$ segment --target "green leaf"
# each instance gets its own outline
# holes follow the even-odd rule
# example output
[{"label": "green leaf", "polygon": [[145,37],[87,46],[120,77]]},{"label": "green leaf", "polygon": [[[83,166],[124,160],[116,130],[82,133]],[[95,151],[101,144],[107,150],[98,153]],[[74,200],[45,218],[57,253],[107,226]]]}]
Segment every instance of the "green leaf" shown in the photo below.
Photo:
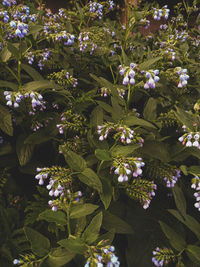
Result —
[{"label": "green leaf", "polygon": [[110,152],[112,156],[112,157],[121,156],[126,156],[132,153],[137,149],[141,147],[139,146],[141,145],[137,144],[130,145],[132,144],[125,146],[121,145],[117,145],[112,148],[111,148]]},{"label": "green leaf", "polygon": [[90,121],[91,125],[95,127],[95,129],[98,125],[102,125],[103,123],[103,110],[100,106],[96,106],[93,110],[91,114],[91,118]]},{"label": "green leaf", "polygon": [[24,143],[27,144],[40,144],[46,142],[50,140],[55,136],[58,134],[58,130],[56,126],[56,122],[55,120],[51,122],[50,122],[47,127],[42,128],[38,130],[34,133],[30,135],[25,139]]},{"label": "green leaf", "polygon": [[139,67],[140,70],[148,70],[150,66],[151,66],[158,61],[162,59],[162,58],[160,55],[159,57],[153,58],[150,59],[140,64]]},{"label": "green leaf", "polygon": [[127,115],[124,120],[124,124],[128,126],[134,126],[136,125],[145,127],[152,128],[156,129],[156,128],[153,124],[142,119],[140,119],[133,115]]},{"label": "green leaf", "polygon": [[140,150],[140,152],[145,156],[149,156],[147,157],[158,159],[164,162],[168,162],[170,161],[170,157],[167,145],[165,143],[156,141],[153,140],[153,141],[146,140],[144,143],[144,145]]},{"label": "green leaf", "polygon": [[89,225],[84,232],[82,236],[84,239],[86,243],[90,244],[94,242],[98,237],[99,233],[102,223],[102,216],[103,218],[102,212],[101,212],[97,214],[92,220]]},{"label": "green leaf", "polygon": [[113,113],[114,111],[114,110],[111,106],[104,102],[100,101],[96,101],[105,111],[109,113]]},{"label": "green leaf", "polygon": [[85,243],[82,239],[78,238],[74,239],[75,238],[72,238],[68,239],[64,239],[57,242],[60,245],[68,250],[79,254],[83,254],[87,251],[87,247]]},{"label": "green leaf", "polygon": [[94,212],[99,206],[93,204],[87,203],[83,204],[81,204],[73,207],[71,208],[70,217],[72,219],[79,218],[90,214]]},{"label": "green leaf", "polygon": [[85,184],[89,185],[88,186],[93,188],[99,192],[102,192],[102,185],[101,181],[97,175],[92,169],[88,168],[86,168],[82,173],[78,174],[78,176],[79,180]]},{"label": "green leaf", "polygon": [[191,253],[194,258],[198,261],[199,264],[200,262],[200,247],[193,245],[188,245],[186,249],[187,251]]},{"label": "green leaf", "polygon": [[5,133],[11,136],[13,136],[13,132],[12,119],[11,115],[8,109],[1,105],[0,106],[0,129]]},{"label": "green leaf", "polygon": [[24,135],[20,135],[17,140],[16,147],[16,151],[20,165],[23,166],[27,164],[31,159],[33,153],[34,147],[34,145],[32,144],[26,144],[24,143],[25,137]]},{"label": "green leaf", "polygon": [[61,267],[69,262],[74,258],[75,254],[75,253],[66,249],[62,247],[57,247],[59,248],[52,249],[48,256],[48,258],[44,261],[40,267]]},{"label": "green leaf", "polygon": [[108,231],[111,229],[114,229],[116,233],[125,234],[133,234],[133,230],[131,226],[123,220],[117,216],[107,211],[104,211],[103,214],[103,220],[102,227]]},{"label": "green leaf", "polygon": [[45,89],[55,89],[59,88],[60,89],[61,87],[57,85],[52,81],[46,80],[38,80],[40,81],[35,81],[29,82],[23,85],[21,89],[22,90],[29,92],[35,91],[39,91]]},{"label": "green leaf", "polygon": [[147,103],[144,109],[143,115],[145,120],[147,120],[151,121],[155,120],[157,116],[156,112],[157,106],[157,100],[151,97],[152,98],[149,98]]},{"label": "green leaf", "polygon": [[18,85],[15,83],[4,81],[0,80],[0,87],[10,88],[14,90],[14,91],[18,90]]},{"label": "green leaf", "polygon": [[186,246],[186,243],[182,236],[181,236],[170,227],[166,224],[163,222],[159,221],[159,223],[161,227],[162,230],[166,236],[169,240],[169,241],[173,248],[174,248],[178,251],[179,251],[183,250]]},{"label": "green leaf", "polygon": [[104,178],[101,179],[103,188],[101,193],[100,194],[101,201],[103,202],[105,208],[106,210],[109,206],[111,202],[112,198],[113,189],[109,180]]},{"label": "green leaf", "polygon": [[178,119],[182,124],[187,126],[187,128],[188,128],[192,131],[194,128],[193,124],[194,122],[194,115],[192,115],[186,112],[180,108],[178,107],[176,107],[177,112],[176,110],[175,114]]},{"label": "green leaf", "polygon": [[7,47],[4,47],[1,52],[0,54],[2,62],[6,62],[10,59],[12,54],[11,53],[8,49]]},{"label": "green leaf", "polygon": [[112,160],[112,159],[111,155],[109,151],[104,149],[96,149],[95,151],[95,155],[99,160],[108,161]]},{"label": "green leaf", "polygon": [[184,218],[186,215],[186,201],[183,193],[180,187],[178,187],[177,183],[173,189],[172,187],[172,190],[174,197],[176,205],[176,206],[179,211],[183,216]]},{"label": "green leaf", "polygon": [[80,156],[74,152],[67,149],[66,146],[61,146],[63,145],[59,146],[59,149],[63,154],[67,163],[72,170],[76,171],[80,171],[80,172],[84,171],[86,167],[86,163],[84,159]]},{"label": "green leaf", "polygon": [[109,230],[111,231],[106,232],[106,233],[99,236],[96,242],[97,243],[101,241],[101,240],[105,240],[105,243],[103,244],[107,245],[111,245],[113,242],[115,235],[115,230],[113,229]]},{"label": "green leaf", "polygon": [[188,175],[188,171],[187,166],[183,165],[182,165],[178,168],[181,170],[186,177]]},{"label": "green leaf", "polygon": [[200,175],[200,166],[197,166],[193,165],[195,166],[191,166],[187,169],[188,171],[188,173],[195,175]]},{"label": "green leaf", "polygon": [[27,238],[31,244],[31,248],[32,250],[37,256],[42,257],[48,254],[49,253],[50,243],[48,239],[41,234],[35,230],[34,230],[31,228],[26,226],[25,228],[24,226],[24,231]]},{"label": "green leaf", "polygon": [[6,144],[1,144],[0,147],[0,156],[9,154],[13,152],[12,146],[9,144],[4,143]]},{"label": "green leaf", "polygon": [[38,72],[32,67],[26,64],[21,64],[22,69],[29,74],[31,78],[34,78],[32,79],[36,81],[43,80],[45,79],[39,74],[41,73]]},{"label": "green leaf", "polygon": [[185,225],[196,235],[199,240],[200,240],[200,225],[196,219],[189,215],[185,215],[185,217],[183,218],[180,213],[176,210],[170,209],[168,209],[169,212],[181,222]]},{"label": "green leaf", "polygon": [[17,47],[18,46],[19,48],[19,45],[17,44],[7,43],[7,45],[8,49],[15,58],[18,59],[20,55],[20,53]]},{"label": "green leaf", "polygon": [[46,210],[39,214],[39,215],[37,219],[38,220],[44,220],[48,222],[53,222],[57,224],[58,225],[63,225],[63,226],[67,224],[67,219],[65,213],[64,213],[61,211],[57,211],[55,212],[51,210],[53,209],[50,209]]}]

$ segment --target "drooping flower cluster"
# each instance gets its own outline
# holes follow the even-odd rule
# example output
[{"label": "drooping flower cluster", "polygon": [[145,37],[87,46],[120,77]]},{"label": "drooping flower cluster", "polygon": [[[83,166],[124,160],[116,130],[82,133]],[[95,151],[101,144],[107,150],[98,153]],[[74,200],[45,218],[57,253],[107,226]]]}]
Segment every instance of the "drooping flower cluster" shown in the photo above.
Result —
[{"label": "drooping flower cluster", "polygon": [[63,134],[65,129],[65,131],[69,131],[73,130],[73,132],[74,132],[82,134],[86,133],[87,131],[86,127],[84,127],[85,121],[86,123],[86,118],[81,115],[73,113],[72,110],[68,110],[62,114],[61,117],[61,123],[56,125],[59,130],[59,133],[62,134]]},{"label": "drooping flower cluster", "polygon": [[125,125],[117,124],[115,124],[110,122],[108,123],[103,124],[105,125],[101,125],[97,126],[97,133],[100,135],[99,140],[102,141],[105,139],[107,139],[109,133],[112,132],[116,132],[114,135],[114,139],[116,140],[120,140],[122,143],[127,144],[134,143],[138,143],[142,146],[144,141],[139,135],[135,133],[136,132]]},{"label": "drooping flower cluster", "polygon": [[89,256],[85,265],[83,266],[86,267],[90,267],[94,266],[103,267],[105,266],[110,267],[119,267],[120,265],[120,263],[117,256],[114,254],[115,250],[115,247],[113,246],[106,246],[102,247],[103,241],[100,241],[97,245],[96,247],[92,246],[90,246],[90,249],[87,254]]},{"label": "drooping flower cluster", "polygon": [[69,86],[75,87],[79,84],[78,83],[77,79],[71,76],[66,70],[61,70],[63,71],[55,72],[54,72],[49,75],[48,74],[48,79],[53,80],[58,84],[65,87],[66,88],[70,87]]},{"label": "drooping flower cluster", "polygon": [[123,84],[126,85],[131,84],[129,85],[134,85],[135,83],[135,78],[134,80],[135,74],[136,74],[134,70],[136,66],[136,64],[134,63],[130,63],[130,67],[123,67],[121,64],[119,67],[120,71],[119,69],[119,74],[125,77],[123,79]]},{"label": "drooping flower cluster", "polygon": [[15,7],[16,1],[3,1],[3,5],[6,7],[4,8],[9,7],[8,10],[2,10],[0,13],[0,17],[2,17],[5,24],[3,26],[2,30],[3,30],[5,26],[5,37],[4,35],[5,40],[17,37],[22,38],[24,38],[28,33],[29,28],[28,27],[28,22],[30,21],[35,22],[37,17],[36,14],[30,14],[30,10],[28,6],[24,5],[20,5],[16,6]]},{"label": "drooping flower cluster", "polygon": [[172,171],[174,172],[169,175],[167,172],[166,175],[164,178],[165,183],[166,181],[166,186],[169,187],[174,187],[174,186],[178,180],[178,178],[179,178],[181,177],[180,172],[180,170],[178,169],[174,171]]},{"label": "drooping flower cluster", "polygon": [[160,267],[161,267],[167,264],[171,261],[175,261],[176,257],[176,256],[171,249],[166,248],[160,249],[158,246],[153,252],[154,257],[152,258],[152,262],[153,262],[155,266]]},{"label": "drooping flower cluster", "polygon": [[145,77],[148,78],[148,79],[144,85],[144,88],[147,89],[151,88],[155,88],[156,84],[160,79],[158,75],[159,75],[159,70],[150,70],[146,72],[145,73]]},{"label": "drooping flower cluster", "polygon": [[40,55],[41,58],[38,63],[38,68],[39,66],[40,70],[43,70],[44,65],[46,61],[47,61],[51,54],[51,53],[46,47],[45,49]]},{"label": "drooping flower cluster", "polygon": [[93,13],[96,13],[100,20],[102,18],[103,14],[103,5],[99,3],[90,1],[89,4],[89,11]]},{"label": "drooping flower cluster", "polygon": [[178,78],[178,88],[181,88],[187,85],[187,80],[189,79],[189,75],[187,73],[187,69],[183,69],[180,67],[176,67],[175,69],[176,75],[177,73],[179,77]]},{"label": "drooping flower cluster", "polygon": [[194,193],[194,197],[196,198],[196,203],[194,205],[200,212],[200,180],[199,176],[195,176],[192,180],[192,183],[191,188],[195,189],[197,191]]},{"label": "drooping flower cluster", "polygon": [[124,157],[118,157],[114,159],[112,169],[114,168],[115,169],[114,172],[116,175],[120,175],[118,177],[118,182],[126,182],[129,180],[129,176],[132,175],[133,177],[137,177],[142,174],[142,171],[141,166],[142,168],[145,164],[142,160],[142,158],[132,157],[122,158]]},{"label": "drooping flower cluster", "polygon": [[186,133],[180,137],[179,138],[178,140],[183,144],[181,145],[186,145],[186,147],[191,147],[193,146],[198,148],[199,149],[200,149],[200,145],[199,140],[200,136],[200,132],[189,132],[191,133]]},{"label": "drooping flower cluster", "polygon": [[140,201],[143,206],[144,209],[147,209],[150,205],[152,199],[155,195],[154,189],[155,190],[157,189],[157,185],[152,181],[145,180],[138,178],[140,179],[133,179],[131,183],[132,184],[127,184],[126,189],[126,193],[127,193],[129,197]]},{"label": "drooping flower cluster", "polygon": [[166,5],[161,9],[159,9],[153,8],[153,17],[155,20],[159,20],[163,17],[166,19],[168,19],[170,10],[166,7],[169,7]]},{"label": "drooping flower cluster", "polygon": [[7,102],[6,105],[10,107],[18,108],[21,101],[29,98],[31,99],[31,103],[32,109],[31,113],[33,116],[36,111],[36,108],[39,107],[41,111],[47,107],[45,107],[45,103],[43,100],[43,96],[40,94],[36,92],[32,92],[28,93],[18,92],[4,91],[4,95]]},{"label": "drooping flower cluster", "polygon": [[34,177],[39,181],[39,185],[43,185],[45,180],[49,177],[49,182],[47,186],[46,187],[49,191],[49,195],[53,197],[57,197],[59,199],[49,200],[48,204],[51,206],[51,207],[53,211],[57,211],[58,208],[62,208],[63,204],[69,201],[73,203],[78,203],[79,199],[82,195],[83,194],[79,191],[73,193],[70,187],[72,183],[72,178],[70,172],[70,170],[62,167],[58,167],[54,166],[50,168],[37,168],[37,172],[40,172]]}]

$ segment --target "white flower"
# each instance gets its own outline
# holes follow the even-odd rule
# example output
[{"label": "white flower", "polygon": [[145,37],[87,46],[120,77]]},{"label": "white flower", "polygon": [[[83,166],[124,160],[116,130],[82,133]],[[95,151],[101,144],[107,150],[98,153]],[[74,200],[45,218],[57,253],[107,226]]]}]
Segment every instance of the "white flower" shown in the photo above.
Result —
[{"label": "white flower", "polygon": [[191,141],[187,141],[186,145],[187,147],[191,147],[192,146],[192,142]]}]

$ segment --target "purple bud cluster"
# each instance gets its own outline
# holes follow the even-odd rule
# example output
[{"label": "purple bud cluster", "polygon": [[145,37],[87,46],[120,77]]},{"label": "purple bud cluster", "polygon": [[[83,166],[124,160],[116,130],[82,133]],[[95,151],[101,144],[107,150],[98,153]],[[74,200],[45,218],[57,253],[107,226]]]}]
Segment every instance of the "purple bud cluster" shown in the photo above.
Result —
[{"label": "purple bud cluster", "polygon": [[99,90],[101,91],[101,96],[106,97],[107,97],[110,92],[110,89],[106,88],[107,87],[103,87]]},{"label": "purple bud cluster", "polygon": [[28,60],[28,62],[31,66],[33,64],[34,60],[34,56],[32,52],[28,52],[26,56],[25,56]]},{"label": "purple bud cluster", "polygon": [[175,73],[178,74],[179,78],[178,76],[178,88],[181,88],[187,85],[188,82],[186,81],[189,79],[189,75],[187,75],[187,69],[183,69],[180,67],[176,67],[175,69]]},{"label": "purple bud cluster", "polygon": [[90,1],[89,4],[89,11],[93,13],[96,13],[98,15],[99,19],[101,19],[103,14],[103,5],[99,3]]},{"label": "purple bud cluster", "polygon": [[171,174],[172,175],[166,175],[164,178],[165,183],[166,181],[166,185],[168,188],[173,187],[174,187],[176,183],[181,176],[180,174],[180,170],[178,169]]},{"label": "purple bud cluster", "polygon": [[114,5],[114,1],[110,0],[109,1],[109,6],[110,4],[109,9],[110,10],[112,10],[113,9],[115,4]]},{"label": "purple bud cluster", "polygon": [[90,53],[91,55],[96,48],[97,50],[97,44],[91,42],[90,38],[89,40],[89,36],[91,33],[89,32],[82,32],[80,33],[78,38],[79,42],[80,51],[83,52],[85,51],[88,46],[91,49]]},{"label": "purple bud cluster", "polygon": [[[117,256],[114,254],[115,248],[114,246],[108,246],[104,247],[98,248],[98,251],[95,251],[94,255],[93,255],[89,258],[84,266],[85,267],[89,267],[93,266],[104,267],[104,266],[111,267],[119,267],[120,265],[120,263]],[[89,256],[91,254],[90,252]]]},{"label": "purple bud cluster", "polygon": [[171,48],[167,48],[164,52],[167,56],[169,59],[169,60],[174,61],[175,59],[175,55],[176,55],[175,51]]},{"label": "purple bud cluster", "polygon": [[170,38],[174,38],[176,40],[182,40],[180,41],[185,42],[186,40],[186,38],[187,40],[189,36],[186,30],[181,31],[181,32],[176,29],[175,30],[175,35],[171,35],[173,36]]},{"label": "purple bud cluster", "polygon": [[152,262],[153,262],[155,266],[160,267],[164,266],[165,265],[169,264],[170,261],[173,261],[174,262],[176,258],[176,256],[171,249],[166,248],[160,249],[158,246],[153,252],[154,257],[152,258]]},{"label": "purple bud cluster", "polygon": [[118,182],[127,182],[129,178],[128,176],[131,175],[134,177],[137,177],[142,174],[142,171],[141,166],[142,168],[145,164],[142,160],[142,158],[141,158],[134,157],[125,159],[117,158],[113,161],[113,165],[112,168],[115,168],[114,173],[114,174],[119,175],[118,178]]},{"label": "purple bud cluster", "polygon": [[166,19],[168,19],[170,10],[166,7],[168,6],[166,4],[162,9],[158,9],[154,8],[152,9],[154,10],[153,17],[155,20],[159,20],[163,17]]},{"label": "purple bud cluster", "polygon": [[7,6],[11,7],[11,5],[16,5],[17,4],[16,0],[13,1],[9,0],[3,0],[2,4],[5,6]]},{"label": "purple bud cluster", "polygon": [[168,25],[166,24],[161,24],[160,26],[160,30],[167,30],[168,29]]},{"label": "purple bud cluster", "polygon": [[159,70],[150,70],[146,72],[145,73],[145,77],[148,78],[148,79],[144,85],[144,88],[147,89],[151,88],[155,88],[156,84],[160,79],[158,75],[159,75]]},{"label": "purple bud cluster", "polygon": [[186,147],[198,147],[196,148],[200,149],[200,145],[199,140],[200,136],[200,132],[189,132],[191,133],[186,133],[180,137],[179,138],[178,140],[184,145],[186,145]]},{"label": "purple bud cluster", "polygon": [[194,193],[194,197],[196,198],[196,203],[194,205],[200,212],[200,180],[199,176],[195,176],[192,180],[192,183],[191,188],[195,189],[197,191]]},{"label": "purple bud cluster", "polygon": [[157,190],[157,185],[153,183],[155,182],[153,180],[151,183],[150,189],[151,188],[148,193],[148,197],[142,201],[143,203],[143,208],[145,209],[149,208],[152,198],[155,196],[155,191],[153,190]]},{"label": "purple bud cluster", "polygon": [[38,68],[39,66],[40,70],[42,70],[44,66],[44,64],[48,59],[50,57],[51,53],[46,47],[45,50],[42,54],[41,52],[41,56],[40,54],[41,58],[38,63]]},{"label": "purple bud cluster", "polygon": [[122,65],[119,66],[119,70],[120,68],[119,73],[120,75],[124,76],[123,80],[123,84],[126,85],[131,84],[129,85],[134,85],[135,83],[135,78],[134,80],[135,74],[136,74],[134,68],[135,70],[136,64],[134,63],[130,63],[130,67],[122,67]]},{"label": "purple bud cluster", "polygon": [[40,172],[35,176],[35,179],[39,180],[39,185],[43,185],[45,180],[48,178],[48,172],[44,172],[48,169],[46,168],[37,168],[36,170],[38,171],[36,172]]},{"label": "purple bud cluster", "polygon": [[41,112],[44,108],[45,110],[45,103],[43,100],[43,99],[42,95],[36,92],[26,93],[25,94],[12,92],[8,91],[4,91],[4,95],[7,102],[6,105],[10,107],[18,108],[21,101],[28,98],[31,98],[31,103],[33,111],[31,112],[36,112],[36,109],[39,105]]}]

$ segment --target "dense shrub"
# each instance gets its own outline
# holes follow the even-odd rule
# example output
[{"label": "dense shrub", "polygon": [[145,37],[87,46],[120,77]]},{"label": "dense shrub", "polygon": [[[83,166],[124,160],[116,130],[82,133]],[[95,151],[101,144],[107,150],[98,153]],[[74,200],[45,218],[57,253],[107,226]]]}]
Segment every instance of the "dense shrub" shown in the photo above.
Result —
[{"label": "dense shrub", "polygon": [[[14,265],[47,267],[56,266],[140,266],[200,266],[200,226],[199,222],[200,200],[200,136],[199,123],[200,97],[199,28],[199,1],[194,1],[192,6],[185,1],[173,8],[171,17],[169,7],[140,3],[137,8],[128,4],[126,25],[121,25],[120,20],[116,17],[114,1],[91,1],[83,5],[82,1],[71,1],[69,9],[59,9],[57,14],[48,13],[43,5],[38,9],[30,2],[26,6],[10,0],[3,0],[0,6],[0,64],[1,68],[0,97],[0,265],[5,267]],[[140,33],[143,28],[148,28],[150,24],[149,18],[162,22],[159,29],[154,34],[145,36]]]}]

